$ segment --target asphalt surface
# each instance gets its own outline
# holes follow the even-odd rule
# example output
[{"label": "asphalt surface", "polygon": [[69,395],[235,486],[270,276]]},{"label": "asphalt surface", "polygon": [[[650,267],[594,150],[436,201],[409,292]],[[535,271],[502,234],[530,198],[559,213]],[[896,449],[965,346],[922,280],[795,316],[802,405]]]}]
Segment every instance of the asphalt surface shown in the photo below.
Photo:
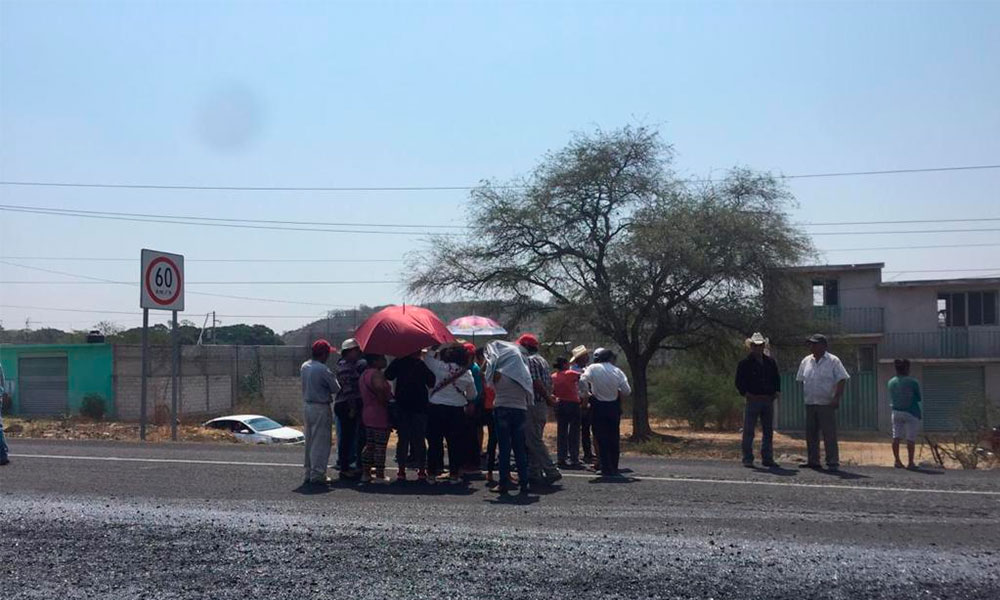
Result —
[{"label": "asphalt surface", "polygon": [[526,497],[499,498],[480,483],[425,486],[415,483],[314,489],[301,487],[301,449],[188,444],[159,445],[11,440],[12,465],[0,468],[0,598],[61,599],[90,598],[488,598],[1000,598],[1000,472],[919,472],[857,467],[839,475],[793,469],[750,470],[728,463],[658,459],[624,459],[634,477],[621,483],[600,482],[587,473],[573,472],[551,489]]}]

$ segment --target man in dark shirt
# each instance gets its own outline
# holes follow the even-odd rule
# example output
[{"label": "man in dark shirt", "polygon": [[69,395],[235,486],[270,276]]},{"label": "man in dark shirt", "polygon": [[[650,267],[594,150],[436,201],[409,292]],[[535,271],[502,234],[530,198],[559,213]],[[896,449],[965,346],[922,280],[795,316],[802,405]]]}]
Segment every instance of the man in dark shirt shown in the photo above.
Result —
[{"label": "man in dark shirt", "polygon": [[405,480],[407,467],[418,469],[418,480],[426,481],[426,445],[428,390],[434,387],[437,378],[421,358],[421,351],[395,359],[385,371],[385,377],[390,381],[395,381],[395,422],[398,438],[396,453],[396,459],[398,467],[397,480]]},{"label": "man in dark shirt", "polygon": [[746,400],[746,405],[742,441],[743,465],[747,467],[753,467],[753,442],[757,420],[761,420],[762,434],[761,451],[762,463],[766,468],[779,466],[773,459],[773,434],[774,400],[780,397],[780,376],[776,361],[764,352],[768,341],[761,333],[757,332],[745,341],[749,349],[749,355],[739,362],[736,374],[735,384],[738,391]]}]

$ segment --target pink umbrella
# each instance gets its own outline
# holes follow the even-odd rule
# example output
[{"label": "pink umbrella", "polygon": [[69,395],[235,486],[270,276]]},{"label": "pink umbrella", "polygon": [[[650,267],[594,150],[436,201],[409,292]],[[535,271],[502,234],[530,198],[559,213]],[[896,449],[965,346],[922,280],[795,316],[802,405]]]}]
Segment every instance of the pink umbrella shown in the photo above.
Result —
[{"label": "pink umbrella", "polygon": [[469,315],[451,321],[448,326],[448,330],[455,335],[482,336],[495,336],[506,335],[507,331],[497,322],[489,318],[475,315]]},{"label": "pink umbrella", "polygon": [[364,352],[397,356],[404,356],[430,346],[454,341],[454,337],[439,318],[431,311],[420,306],[389,306],[372,315],[361,324],[354,335]]}]

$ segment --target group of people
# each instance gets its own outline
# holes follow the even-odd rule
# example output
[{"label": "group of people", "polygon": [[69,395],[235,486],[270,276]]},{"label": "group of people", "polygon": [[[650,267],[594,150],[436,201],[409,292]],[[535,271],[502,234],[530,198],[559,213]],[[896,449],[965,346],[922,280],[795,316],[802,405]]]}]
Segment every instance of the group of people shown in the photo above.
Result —
[{"label": "group of people", "polygon": [[[850,376],[840,359],[828,351],[828,340],[823,334],[814,334],[807,339],[811,352],[801,360],[796,376],[797,382],[802,382],[806,415],[807,461],[802,467],[821,470],[820,453],[820,439],[822,435],[827,471],[836,472],[839,468],[839,451],[837,435],[837,412]],[[763,431],[760,452],[763,467],[777,467],[773,454],[774,403],[781,396],[781,382],[777,363],[766,350],[768,341],[759,331],[745,341],[749,353],[737,366],[735,384],[738,391],[746,400],[742,442],[742,461],[745,466],[754,467],[753,445],[756,425],[759,420]],[[892,446],[896,469],[905,467],[900,458],[900,442],[905,439],[908,457],[906,468],[915,469],[914,457],[915,443],[921,420],[921,396],[919,382],[910,376],[910,360],[897,358],[894,362],[896,374],[887,384],[892,413]]]},{"label": "group of people", "polygon": [[[343,341],[334,371],[326,365],[335,349],[324,339],[312,343],[312,357],[301,366],[305,429],[305,482],[311,484],[330,483],[327,470],[336,428],[338,478],[366,483],[385,482],[387,446],[392,429],[397,432],[395,480],[406,481],[408,470],[415,470],[417,480],[432,483],[438,481],[456,482],[485,474],[488,484],[500,493],[554,483],[562,477],[560,468],[586,468],[579,458],[582,444],[583,460],[604,476],[618,476],[621,402],[631,391],[626,375],[615,364],[615,353],[602,347],[592,353],[584,346],[575,347],[570,357],[557,359],[554,371],[539,351],[539,340],[526,333],[513,342],[494,340],[480,347],[461,341],[419,350],[388,362],[384,355],[364,354],[355,338]],[[554,463],[543,438],[550,407],[557,413],[557,459]],[[511,474],[511,456],[517,472]]]}]

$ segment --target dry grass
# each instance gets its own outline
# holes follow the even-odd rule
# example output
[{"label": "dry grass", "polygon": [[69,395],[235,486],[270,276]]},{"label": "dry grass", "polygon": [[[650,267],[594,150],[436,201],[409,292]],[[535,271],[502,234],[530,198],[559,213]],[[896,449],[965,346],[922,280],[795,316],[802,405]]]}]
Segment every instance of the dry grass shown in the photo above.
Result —
[{"label": "dry grass", "polygon": [[[654,419],[652,425],[658,436],[641,443],[634,443],[628,440],[632,430],[630,419],[622,419],[623,451],[626,455],[645,455],[692,459],[740,460],[741,433],[728,431],[693,430],[680,422]],[[5,420],[5,432],[11,439],[28,438],[74,440],[139,441],[139,427],[137,423],[102,421],[98,422],[78,417],[66,419],[26,419],[7,416]],[[889,436],[878,433],[842,434],[840,438],[841,463],[845,465],[872,466],[892,466],[893,460]],[[200,427],[197,423],[181,423],[178,432],[179,441],[187,442],[237,443],[230,433]],[[776,459],[787,461],[805,460],[805,441],[801,435],[776,432],[774,442]],[[169,441],[170,437],[169,424],[149,425],[146,440],[153,442]],[[553,422],[546,429],[546,441],[554,453],[556,430]],[[929,449],[918,443],[917,462],[932,461]],[[395,435],[390,439],[390,451],[395,447]]]},{"label": "dry grass", "polygon": [[[28,438],[66,440],[139,441],[139,424],[109,421],[98,421],[77,417],[65,419],[27,419],[15,417],[4,417],[5,434],[11,439]],[[188,442],[235,442],[235,437],[225,432],[204,428],[196,424],[181,424],[178,429],[178,440]],[[147,441],[160,442],[170,440],[170,425],[148,425],[147,430]]]}]

